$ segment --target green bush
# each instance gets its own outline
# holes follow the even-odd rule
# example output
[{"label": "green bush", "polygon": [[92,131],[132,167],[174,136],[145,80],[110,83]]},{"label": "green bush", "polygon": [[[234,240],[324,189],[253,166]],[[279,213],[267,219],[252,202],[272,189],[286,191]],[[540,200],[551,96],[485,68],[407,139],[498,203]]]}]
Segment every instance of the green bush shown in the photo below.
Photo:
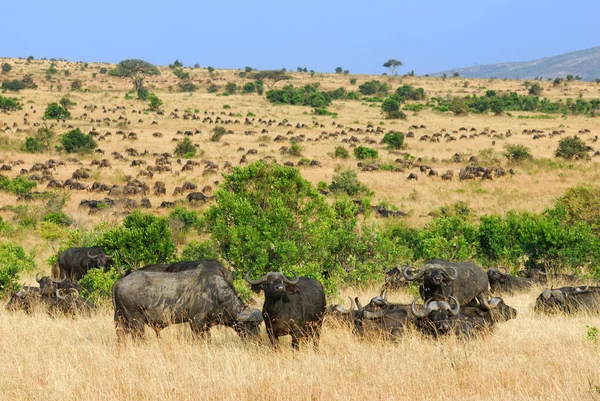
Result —
[{"label": "green bush", "polygon": [[143,101],[147,100],[150,93],[147,88],[141,87],[137,89],[137,96],[139,100],[143,100]]},{"label": "green bush", "polygon": [[66,227],[70,226],[73,222],[73,220],[65,213],[61,211],[57,212],[55,212],[49,213],[44,216],[42,220],[45,222],[51,222],[57,224],[57,225]]},{"label": "green bush", "polygon": [[3,73],[7,73],[11,71],[12,70],[12,66],[11,65],[7,63],[3,63],[1,67],[1,69]]},{"label": "green bush", "polygon": [[329,185],[329,189],[333,192],[344,193],[352,197],[360,194],[369,195],[372,193],[364,184],[359,181],[358,176],[356,171],[351,169],[347,170],[343,170],[333,175],[331,184]]},{"label": "green bush", "polygon": [[169,220],[177,220],[181,222],[182,226],[182,232],[188,232],[192,228],[198,228],[200,224],[201,220],[199,215],[197,211],[193,210],[189,210],[180,206],[178,206],[173,209],[169,215]]},{"label": "green bush", "polygon": [[218,251],[218,244],[210,240],[205,241],[192,241],[187,244],[183,247],[181,255],[181,259],[190,261],[195,260],[215,260],[221,262],[220,257]]},{"label": "green bush", "polygon": [[529,160],[533,159],[529,148],[523,145],[517,144],[507,144],[505,147],[506,150],[503,154],[508,160],[517,162],[525,160]]},{"label": "green bush", "polygon": [[158,112],[163,104],[163,101],[159,98],[153,93],[150,93],[147,98],[149,101],[148,110]]},{"label": "green bush", "polygon": [[193,83],[189,81],[185,82],[181,82],[178,84],[180,92],[195,92],[198,88],[198,86]]},{"label": "green bush", "polygon": [[99,73],[102,74],[106,74],[108,71],[106,67],[102,67],[99,69]]},{"label": "green bush", "polygon": [[245,83],[242,89],[243,92],[246,93],[252,93],[256,92],[256,84],[253,82],[248,82],[246,83]]},{"label": "green bush", "polygon": [[101,305],[109,302],[112,297],[112,288],[114,284],[121,276],[117,269],[113,267],[109,269],[105,272],[102,268],[98,268],[90,269],[84,277],[78,282],[81,287],[81,296],[98,305]]},{"label": "green bush", "polygon": [[555,152],[555,157],[561,157],[566,159],[581,158],[586,156],[589,150],[588,146],[577,136],[572,137],[568,137],[562,138],[559,142],[558,148]]},{"label": "green bush", "polygon": [[377,159],[378,157],[378,151],[374,149],[366,147],[365,147],[361,145],[355,148],[354,149],[354,154],[356,158],[360,160],[367,159]]},{"label": "green bush", "polygon": [[302,155],[303,148],[302,147],[297,141],[291,141],[291,142],[290,146],[288,150],[288,154],[292,156],[296,156],[298,157]]},{"label": "green bush", "polygon": [[62,97],[59,102],[62,107],[66,109],[70,106],[76,105],[76,103],[71,100],[67,97]]},{"label": "green bush", "polygon": [[225,87],[225,91],[229,94],[235,94],[238,90],[237,84],[233,82],[228,82]]},{"label": "green bush", "polygon": [[540,96],[543,92],[543,88],[539,83],[535,83],[529,87],[528,92],[530,95],[535,96]]},{"label": "green bush", "polygon": [[24,195],[37,186],[36,182],[30,181],[26,178],[22,176],[16,177],[12,180],[6,176],[0,175],[0,190],[12,193],[18,195]]},{"label": "green bush", "polygon": [[394,132],[389,132],[384,135],[383,142],[388,145],[389,150],[390,149],[401,149],[403,148],[404,140],[404,134],[400,132],[396,131]]},{"label": "green bush", "polygon": [[386,96],[389,91],[389,86],[385,83],[376,80],[372,80],[359,85],[358,89],[362,94],[368,96],[375,95]]},{"label": "green bush", "polygon": [[3,81],[1,86],[2,90],[14,91],[18,91],[23,89],[25,88],[25,84],[20,80],[14,80],[10,81]]},{"label": "green bush", "polygon": [[57,103],[50,103],[47,107],[44,113],[44,117],[47,119],[67,119],[71,118],[70,112],[68,110]]},{"label": "green bush", "polygon": [[220,140],[226,133],[226,129],[222,126],[215,126],[212,131],[213,131],[213,134],[210,139],[211,141],[216,142],[220,141]]},{"label": "green bush", "polygon": [[22,148],[24,151],[32,153],[37,153],[45,151],[49,149],[52,143],[54,136],[54,132],[46,127],[39,128],[34,137],[26,137],[26,140]]},{"label": "green bush", "polygon": [[177,157],[191,158],[196,155],[197,149],[189,137],[185,137],[182,141],[178,142],[175,148],[174,153]]},{"label": "green bush", "polygon": [[290,85],[288,85],[279,90],[269,90],[266,95],[267,99],[274,104],[308,105],[307,106],[323,108],[331,104],[332,99],[330,94],[326,92],[320,92],[318,89],[318,85],[315,84],[311,85],[306,85],[301,88],[295,88]]},{"label": "green bush", "polygon": [[10,98],[4,97],[0,95],[0,110],[5,111],[13,111],[18,110],[22,108],[21,104],[14,98]]},{"label": "green bush", "polygon": [[349,153],[347,149],[342,146],[336,146],[334,153],[334,157],[339,158],[346,159],[349,157]]},{"label": "green bush", "polygon": [[588,184],[590,185],[581,185],[567,189],[567,192],[556,200],[555,207],[549,214],[558,218],[566,224],[572,226],[579,222],[583,222],[590,226],[597,235],[600,236],[600,186]]},{"label": "green bush", "polygon": [[24,145],[23,146],[23,150],[30,153],[39,153],[44,151],[44,147],[42,142],[35,138],[27,137]]},{"label": "green bush", "polygon": [[14,292],[20,287],[18,281],[19,281],[21,272],[33,272],[36,266],[33,256],[27,254],[23,248],[19,245],[3,241],[0,244],[0,294],[9,295]]},{"label": "green bush", "polygon": [[406,100],[420,101],[426,99],[426,94],[423,88],[415,88],[411,85],[405,84],[398,88],[395,93],[399,96]]},{"label": "green bush", "polygon": [[104,231],[96,241],[96,245],[104,247],[107,254],[115,254],[113,261],[116,266],[124,266],[126,270],[151,264],[172,262],[175,252],[175,246],[172,240],[168,218],[143,213],[139,211],[135,211],[125,217],[121,226]]},{"label": "green bush", "polygon": [[477,229],[462,217],[458,216],[451,216],[449,217],[440,217],[432,221],[423,229],[418,232],[418,245],[415,253],[417,257],[425,259],[439,258],[452,261],[466,261],[474,258],[477,250]]},{"label": "green bush", "polygon": [[97,144],[91,135],[82,133],[80,129],[76,128],[61,135],[60,139],[63,149],[68,153],[88,153],[93,151],[97,146]]}]

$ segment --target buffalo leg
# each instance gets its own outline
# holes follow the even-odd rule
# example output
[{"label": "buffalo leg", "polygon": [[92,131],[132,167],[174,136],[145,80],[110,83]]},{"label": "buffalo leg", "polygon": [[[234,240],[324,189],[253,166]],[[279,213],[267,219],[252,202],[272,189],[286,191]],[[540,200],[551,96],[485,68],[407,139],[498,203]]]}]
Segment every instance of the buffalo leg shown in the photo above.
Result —
[{"label": "buffalo leg", "polygon": [[197,339],[201,337],[209,342],[211,338],[210,329],[210,324],[202,317],[199,318],[195,317],[190,321],[190,326],[195,339]]}]

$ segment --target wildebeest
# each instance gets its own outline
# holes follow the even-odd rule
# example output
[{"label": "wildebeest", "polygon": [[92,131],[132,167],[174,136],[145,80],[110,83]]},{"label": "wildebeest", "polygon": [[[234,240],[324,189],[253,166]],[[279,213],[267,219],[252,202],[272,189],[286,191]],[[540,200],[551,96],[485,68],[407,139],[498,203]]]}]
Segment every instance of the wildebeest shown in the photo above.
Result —
[{"label": "wildebeest", "polygon": [[489,268],[487,274],[491,291],[497,294],[505,293],[512,294],[516,292],[529,290],[533,285],[534,283],[532,279],[512,276],[508,272],[505,267],[503,274],[499,269]]},{"label": "wildebeest", "polygon": [[115,282],[112,289],[115,325],[119,338],[131,333],[134,338],[143,337],[145,324],[152,327],[158,336],[162,329],[172,324],[189,323],[194,335],[210,336],[209,328],[220,323],[233,328],[243,337],[247,335],[258,335],[263,317],[258,309],[250,309],[238,297],[233,287],[222,275],[200,269],[195,269],[173,273],[142,271],[136,271]]},{"label": "wildebeest", "polygon": [[572,313],[583,312],[596,313],[600,313],[600,287],[581,286],[579,287],[564,287],[556,289],[547,289],[542,292],[536,300],[534,311],[541,313],[558,313],[556,312]]},{"label": "wildebeest", "polygon": [[73,281],[79,281],[90,269],[97,268],[106,268],[107,260],[113,255],[106,255],[103,247],[72,247],[61,253],[58,258],[58,263],[53,266],[52,271],[53,278],[59,278],[63,276],[67,279]]},{"label": "wildebeest", "polygon": [[204,202],[208,202],[212,197],[207,196],[203,193],[201,192],[191,192],[187,195],[187,199],[189,203],[200,201]]},{"label": "wildebeest", "polygon": [[246,280],[251,284],[252,290],[258,293],[262,290],[265,295],[265,301],[263,305],[263,312],[267,333],[274,348],[278,347],[280,336],[291,335],[293,349],[299,349],[299,343],[301,339],[308,340],[309,337],[313,339],[314,348],[318,347],[323,317],[326,306],[325,294],[322,284],[315,279],[306,277],[299,277],[294,273],[295,279],[290,279],[279,272],[271,272],[256,280],[251,280],[249,271],[246,276]]},{"label": "wildebeest", "polygon": [[423,282],[419,288],[422,299],[424,300],[435,299],[446,299],[453,295],[461,305],[468,305],[472,303],[476,300],[485,308],[490,309],[487,292],[489,284],[487,274],[480,268],[471,262],[450,262],[439,259],[434,259],[427,262],[423,269],[415,271],[409,267],[405,268],[403,273],[405,278],[409,281],[414,281],[423,277]]}]

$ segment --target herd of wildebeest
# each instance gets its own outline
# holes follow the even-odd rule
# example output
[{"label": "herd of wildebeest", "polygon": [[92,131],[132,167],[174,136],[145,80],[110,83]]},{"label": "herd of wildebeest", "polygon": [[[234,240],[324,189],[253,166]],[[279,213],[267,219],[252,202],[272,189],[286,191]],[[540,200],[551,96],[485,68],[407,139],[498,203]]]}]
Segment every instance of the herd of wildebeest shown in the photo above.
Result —
[{"label": "herd of wildebeest", "polygon": [[[327,305],[324,289],[318,280],[306,277],[289,277],[280,272],[270,272],[257,279],[249,271],[245,277],[254,292],[264,292],[265,299],[262,310],[251,308],[240,299],[233,287],[233,272],[214,260],[201,260],[149,265],[126,274],[120,269],[122,277],[111,288],[117,337],[143,338],[145,325],[150,326],[158,336],[162,329],[172,324],[189,323],[194,336],[210,338],[210,326],[221,325],[232,327],[243,339],[259,335],[262,321],[273,346],[277,348],[280,336],[291,335],[293,349],[298,349],[302,341],[312,339],[314,346],[318,346],[323,320],[327,317],[347,324],[358,335],[374,335],[389,339],[399,338],[410,329],[433,337],[452,335],[468,338],[488,333],[498,324],[517,317],[517,310],[506,304],[499,295],[526,291],[554,280],[577,283],[577,276],[551,275],[537,269],[529,269],[527,277],[517,277],[495,268],[484,270],[471,262],[451,262],[435,258],[426,262],[422,268],[399,267],[387,272],[383,291],[364,306],[357,297],[350,300],[350,309],[340,305]],[[96,306],[80,296],[77,282],[92,268],[108,268],[111,257],[100,247],[70,248],[60,254],[51,276],[35,275],[40,287],[25,287],[13,294],[7,305],[7,310],[22,310],[29,314],[35,305],[46,309],[51,316],[64,315],[74,316],[94,313]],[[585,285],[546,289],[536,299],[534,308],[537,313],[600,313],[600,286]],[[408,305],[388,302],[387,292],[408,287],[409,283],[419,283],[419,297]]]}]

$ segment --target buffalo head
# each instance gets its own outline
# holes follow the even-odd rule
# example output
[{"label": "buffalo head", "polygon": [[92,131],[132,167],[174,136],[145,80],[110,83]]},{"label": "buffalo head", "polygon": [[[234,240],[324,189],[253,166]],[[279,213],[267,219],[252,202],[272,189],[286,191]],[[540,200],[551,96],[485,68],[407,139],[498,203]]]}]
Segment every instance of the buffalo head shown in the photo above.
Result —
[{"label": "buffalo head", "polygon": [[[449,317],[456,316],[460,313],[460,306],[456,298],[449,296],[448,301],[434,300],[430,299],[426,301],[422,308],[418,309],[416,305],[417,299],[412,302],[410,309],[411,313],[421,322],[421,325],[429,331],[433,331],[435,334],[448,332],[450,329]],[[450,305],[454,302],[454,306]]]},{"label": "buffalo head", "polygon": [[404,278],[409,281],[414,281],[423,277],[424,284],[440,286],[439,285],[450,283],[458,278],[458,273],[456,269],[452,267],[447,267],[437,264],[429,264],[424,266],[424,268],[420,270],[415,270],[410,267],[406,267],[403,272]]},{"label": "buffalo head", "polygon": [[258,309],[252,309],[248,308],[243,310],[234,317],[232,326],[239,335],[243,338],[256,336],[260,334],[260,326],[263,320],[262,312]]},{"label": "buffalo head", "polygon": [[254,292],[258,293],[263,290],[266,298],[280,298],[284,296],[296,293],[298,291],[296,285],[300,279],[295,272],[294,274],[295,278],[291,279],[279,272],[271,272],[256,280],[252,280],[250,277],[250,272],[247,272],[246,279]]},{"label": "buffalo head", "polygon": [[40,277],[40,273],[37,273],[35,278],[39,285],[40,289],[40,294],[46,296],[53,296],[58,288],[57,284],[63,283],[65,280],[64,276],[60,279],[55,279],[49,276]]}]

